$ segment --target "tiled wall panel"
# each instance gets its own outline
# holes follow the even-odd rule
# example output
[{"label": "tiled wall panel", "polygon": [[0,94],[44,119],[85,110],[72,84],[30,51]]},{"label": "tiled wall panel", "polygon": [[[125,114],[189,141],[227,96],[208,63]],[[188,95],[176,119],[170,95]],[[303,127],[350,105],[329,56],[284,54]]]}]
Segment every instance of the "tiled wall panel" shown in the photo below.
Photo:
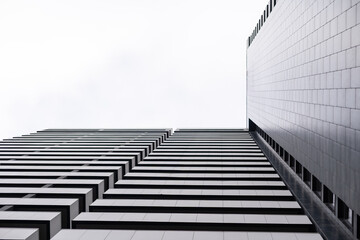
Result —
[{"label": "tiled wall panel", "polygon": [[248,112],[248,117],[268,134],[292,155],[307,169],[357,213],[360,214],[360,67],[360,0],[280,0],[247,50]]}]

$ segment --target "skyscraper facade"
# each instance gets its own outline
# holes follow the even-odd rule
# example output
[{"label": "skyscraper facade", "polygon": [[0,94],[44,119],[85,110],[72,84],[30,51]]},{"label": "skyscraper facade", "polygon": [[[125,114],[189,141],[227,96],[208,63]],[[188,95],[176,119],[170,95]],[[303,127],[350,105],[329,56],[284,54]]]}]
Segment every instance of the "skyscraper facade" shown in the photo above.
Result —
[{"label": "skyscraper facade", "polygon": [[0,239],[30,239],[53,240],[76,239],[129,239],[180,240],[281,239],[360,239],[360,233],[360,69],[360,0],[270,0],[247,42],[247,109],[248,129],[164,129],[49,129],[0,142]]},{"label": "skyscraper facade", "polygon": [[241,129],[179,129],[173,133],[168,129],[50,129],[31,134],[5,140],[0,143],[0,204],[3,208],[0,212],[0,239],[52,239],[56,240],[71,239],[179,239],[183,240],[238,239],[322,239],[315,226],[247,130]]},{"label": "skyscraper facade", "polygon": [[329,214],[340,221],[345,228],[355,237],[359,238],[360,188],[360,2],[356,0],[322,0],[316,1],[283,0],[270,2],[248,40],[247,59],[247,79],[248,87],[247,104],[249,128],[257,132],[257,136],[273,149],[294,174],[305,183],[312,192],[317,201],[322,202]]}]

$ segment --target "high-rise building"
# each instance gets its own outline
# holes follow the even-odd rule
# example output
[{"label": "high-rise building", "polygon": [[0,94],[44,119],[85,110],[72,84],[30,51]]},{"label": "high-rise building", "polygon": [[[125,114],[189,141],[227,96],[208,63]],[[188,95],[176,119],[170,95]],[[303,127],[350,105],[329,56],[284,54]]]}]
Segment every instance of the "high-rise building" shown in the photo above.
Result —
[{"label": "high-rise building", "polygon": [[247,109],[248,129],[179,129],[174,132],[170,129],[49,129],[0,142],[0,239],[30,239],[53,240],[76,239],[83,240],[92,239],[109,240],[113,239],[196,240],[265,239],[360,239],[360,233],[360,6],[360,0],[270,0],[247,43]]},{"label": "high-rise building", "polygon": [[316,232],[316,228],[294,196],[247,130],[237,129],[180,129],[173,133],[168,129],[49,129],[32,134],[5,140],[0,143],[0,204],[2,208],[0,212],[0,239],[52,239],[56,240],[71,239],[151,239],[168,240],[179,239],[183,240],[236,239],[321,239],[320,234]]},{"label": "high-rise building", "polygon": [[[278,1],[272,0],[268,5],[248,40],[247,59],[247,83],[248,89],[247,104],[249,127],[251,131],[257,131],[254,135],[259,144],[271,148],[269,152],[281,166],[285,163],[289,166],[284,168],[284,172],[294,176],[298,186],[304,186],[302,191],[309,192],[309,198],[317,205],[311,215],[318,219],[319,227],[327,231],[327,221],[338,222],[341,229],[356,238],[360,238],[359,222],[360,206],[360,0],[319,0],[315,1],[283,0]],[[318,211],[322,211],[324,217],[318,217]]]}]

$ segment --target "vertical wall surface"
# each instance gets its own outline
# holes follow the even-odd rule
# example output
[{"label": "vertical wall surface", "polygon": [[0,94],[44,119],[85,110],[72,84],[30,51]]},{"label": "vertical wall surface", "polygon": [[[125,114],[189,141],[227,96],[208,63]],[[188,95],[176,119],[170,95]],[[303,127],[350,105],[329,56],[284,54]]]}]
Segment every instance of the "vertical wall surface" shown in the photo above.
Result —
[{"label": "vertical wall surface", "polygon": [[360,0],[280,0],[276,5],[247,50],[248,112],[248,118],[264,131],[308,170],[349,207],[359,214],[360,210],[360,68]]}]

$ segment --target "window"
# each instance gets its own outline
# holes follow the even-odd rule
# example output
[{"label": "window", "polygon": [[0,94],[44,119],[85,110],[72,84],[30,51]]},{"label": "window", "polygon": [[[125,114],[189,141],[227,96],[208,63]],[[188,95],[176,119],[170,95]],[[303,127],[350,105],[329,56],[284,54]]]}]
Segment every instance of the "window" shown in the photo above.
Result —
[{"label": "window", "polygon": [[289,164],[292,169],[295,170],[295,161],[294,157],[290,155],[290,159]]},{"label": "window", "polygon": [[295,165],[296,173],[300,178],[302,178],[302,166],[297,160],[296,163],[296,167]]},{"label": "window", "polygon": [[315,194],[320,198],[321,198],[322,192],[322,185],[320,181],[314,176],[312,176],[312,189]]},{"label": "window", "polygon": [[306,184],[310,187],[311,187],[311,175],[309,171],[305,168],[303,168],[303,180],[305,183]]},{"label": "window", "polygon": [[263,15],[263,21],[265,24],[267,16],[266,15],[266,10],[264,10]]},{"label": "window", "polygon": [[287,151],[285,151],[284,156],[283,158],[285,162],[288,162],[288,157],[289,155]]},{"label": "window", "polygon": [[353,227],[353,210],[352,210],[340,199],[338,199],[338,217],[341,221],[345,223],[346,226],[350,229],[354,228]]},{"label": "window", "polygon": [[324,185],[323,194],[323,201],[326,205],[327,206],[333,211],[335,211],[335,195],[325,186]]}]

